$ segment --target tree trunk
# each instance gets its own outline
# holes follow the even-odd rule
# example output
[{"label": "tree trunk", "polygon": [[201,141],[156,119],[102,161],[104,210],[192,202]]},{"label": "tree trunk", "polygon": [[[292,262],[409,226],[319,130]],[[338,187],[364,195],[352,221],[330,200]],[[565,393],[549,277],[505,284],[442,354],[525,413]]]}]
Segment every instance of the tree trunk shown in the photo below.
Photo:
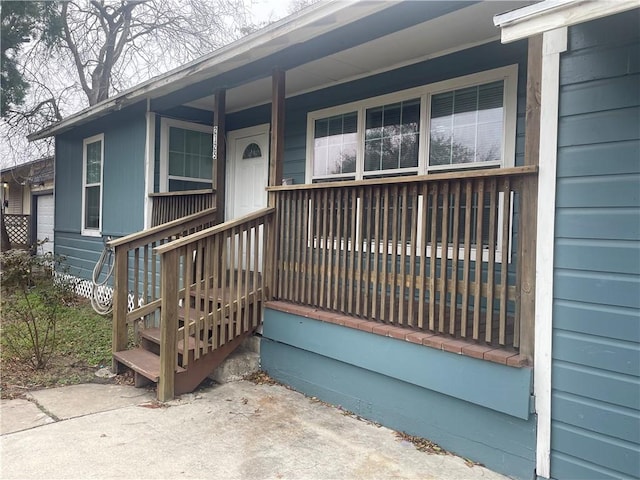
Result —
[{"label": "tree trunk", "polygon": [[4,215],[4,210],[0,205],[0,221],[1,237],[1,241],[0,250],[4,252],[11,248],[10,243],[8,232],[6,228],[5,220]]}]

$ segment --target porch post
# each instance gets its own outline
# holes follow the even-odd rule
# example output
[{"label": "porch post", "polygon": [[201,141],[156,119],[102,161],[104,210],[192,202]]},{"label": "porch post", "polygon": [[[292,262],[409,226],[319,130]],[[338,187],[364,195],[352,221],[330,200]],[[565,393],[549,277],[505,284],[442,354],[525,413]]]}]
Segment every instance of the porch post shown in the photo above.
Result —
[{"label": "porch post", "polygon": [[[128,335],[126,319],[128,308],[128,254],[127,245],[115,247],[115,253],[113,303],[112,338],[112,354],[127,348]],[[119,373],[119,364],[113,357],[112,362],[112,372]]]},{"label": "porch post", "polygon": [[[272,100],[271,123],[271,138],[269,166],[269,186],[275,186],[281,184],[282,180],[284,145],[285,101],[285,72],[276,68],[272,74]],[[266,222],[266,246],[268,259],[265,264],[266,299],[272,299],[274,294],[276,275],[276,260],[277,210]],[[277,194],[273,192],[268,192],[268,207],[276,207]]]},{"label": "porch post", "polygon": [[[284,142],[285,102],[285,72],[281,70],[275,69],[272,75],[272,101],[271,124],[271,143],[269,173],[269,186],[275,186],[280,185],[282,181]],[[275,193],[269,192],[269,206],[275,206]]]},{"label": "porch post", "polygon": [[177,362],[177,339],[178,317],[178,274],[179,260],[178,251],[174,249],[161,255],[161,322],[160,365],[159,380],[157,388],[157,394],[158,400],[164,402],[174,398],[175,388],[175,378]]},{"label": "porch post", "polygon": [[[520,220],[519,251],[519,260],[521,276],[520,283],[520,353],[532,362],[534,355],[536,259],[537,192],[538,188],[538,182],[537,177],[532,177],[524,182],[521,199],[522,211]],[[541,78],[542,72],[542,35],[529,38],[528,53],[526,107],[525,148],[525,165],[539,165]]]},{"label": "porch post", "polygon": [[214,170],[216,207],[217,211],[216,215],[218,223],[222,223],[225,219],[225,198],[226,192],[225,186],[226,178],[226,143],[225,139],[226,127],[226,90],[222,89],[215,92],[214,111],[214,124],[216,128],[215,134],[214,163]]}]

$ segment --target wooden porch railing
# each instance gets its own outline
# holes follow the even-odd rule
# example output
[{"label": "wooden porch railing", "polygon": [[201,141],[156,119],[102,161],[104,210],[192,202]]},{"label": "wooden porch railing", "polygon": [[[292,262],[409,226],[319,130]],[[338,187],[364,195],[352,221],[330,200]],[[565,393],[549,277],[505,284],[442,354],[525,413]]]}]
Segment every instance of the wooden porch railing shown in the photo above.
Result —
[{"label": "wooden porch railing", "polygon": [[435,174],[427,176],[274,187],[268,189],[277,195],[277,248],[274,257],[274,298],[348,314],[364,319],[462,338],[518,350],[521,346],[520,285],[522,274],[516,253],[525,239],[519,236],[518,221],[522,210],[521,193],[527,182],[536,181],[537,167],[519,167],[507,169]]},{"label": "wooden porch railing", "polygon": [[197,339],[193,361],[257,327],[261,319],[260,305],[265,291],[264,277],[266,252],[265,247],[265,224],[273,213],[274,208],[267,208],[243,217],[210,228],[155,248],[155,253],[161,257],[161,312],[160,377],[157,396],[161,400],[172,398],[174,391],[174,374],[177,367],[188,368],[188,355],[183,355],[178,363],[178,341],[187,345],[191,337]]},{"label": "wooden porch railing", "polygon": [[5,224],[9,238],[10,243],[12,247],[26,247],[31,243],[30,228],[30,215],[16,214],[4,214]]},{"label": "wooden porch railing", "polygon": [[[113,337],[112,345],[114,353],[126,349],[128,336],[128,325],[144,319],[146,326],[157,326],[159,319],[157,312],[160,305],[160,285],[161,265],[159,256],[154,249],[159,246],[215,225],[217,217],[215,207],[210,209],[112,241],[108,243],[115,251],[113,307]],[[129,297],[133,298],[133,308],[129,310]],[[115,360],[112,368],[118,368]]]},{"label": "wooden porch railing", "polygon": [[216,207],[216,193],[212,190],[198,190],[194,191],[154,193],[149,195],[152,199],[152,226],[157,226],[212,208]]}]

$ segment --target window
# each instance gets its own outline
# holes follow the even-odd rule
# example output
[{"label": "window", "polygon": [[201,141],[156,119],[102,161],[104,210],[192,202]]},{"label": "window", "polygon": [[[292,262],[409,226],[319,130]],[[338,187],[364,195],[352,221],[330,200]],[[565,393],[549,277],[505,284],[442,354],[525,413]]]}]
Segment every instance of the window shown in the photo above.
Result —
[{"label": "window", "polygon": [[160,157],[161,191],[178,191],[212,189],[213,167],[213,127],[171,119],[163,118],[161,122],[161,146]]},{"label": "window", "polygon": [[332,177],[341,177],[354,178],[356,163],[357,129],[357,112],[350,112],[330,117],[316,120],[314,127],[314,168],[313,173],[315,178]]},{"label": "window", "polygon": [[364,166],[365,175],[369,172],[388,172],[409,170],[416,171],[418,166],[418,150],[420,119],[420,98],[372,108],[366,110]]},{"label": "window", "polygon": [[83,181],[82,204],[83,219],[82,220],[82,235],[101,236],[102,219],[101,216],[102,190],[104,143],[104,135],[100,134],[83,140]]},{"label": "window", "polygon": [[431,99],[431,113],[429,163],[430,167],[479,163],[490,164],[499,164],[502,158],[503,112],[504,80],[434,95]]},{"label": "window", "polygon": [[250,143],[245,149],[243,153],[242,160],[246,159],[261,158],[262,156],[262,152],[260,146],[256,143]]},{"label": "window", "polygon": [[488,167],[513,167],[515,155],[517,76],[517,64],[489,71],[449,80],[323,110],[308,114],[307,182],[371,178],[387,176],[426,174],[436,171]]}]

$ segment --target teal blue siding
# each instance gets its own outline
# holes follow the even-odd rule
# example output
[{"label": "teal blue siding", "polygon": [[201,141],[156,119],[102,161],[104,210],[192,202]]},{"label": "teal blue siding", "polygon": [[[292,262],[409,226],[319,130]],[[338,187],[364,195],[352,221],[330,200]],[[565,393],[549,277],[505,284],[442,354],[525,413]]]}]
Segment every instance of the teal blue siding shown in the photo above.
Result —
[{"label": "teal blue siding", "polygon": [[144,164],[146,123],[143,105],[134,105],[128,109],[115,113],[56,137],[56,212],[55,217],[56,253],[64,255],[71,273],[88,279],[103,247],[102,238],[82,236],[82,164],[83,158],[82,143],[85,138],[102,133],[104,138],[102,221],[102,236],[120,237],[140,230],[144,227]]},{"label": "teal blue siding", "polygon": [[517,369],[416,345],[395,339],[292,315],[266,308],[261,355],[262,367],[271,375],[308,395],[317,397],[394,429],[425,437],[458,454],[479,461],[493,469],[517,478],[533,479],[535,462],[535,417],[529,414],[532,371],[526,368]]},{"label": "teal blue siding", "polygon": [[636,10],[569,28],[569,49],[561,58],[557,186],[553,326],[551,473],[552,478],[636,478],[640,476],[640,51],[640,13]]},{"label": "teal blue siding", "polygon": [[126,123],[113,125],[110,129],[105,131],[105,142],[103,210],[103,234],[119,237],[144,229],[144,219],[145,173],[144,168],[146,125],[145,115],[139,115]]},{"label": "teal blue siding", "polygon": [[64,232],[56,232],[56,241],[55,250],[56,254],[61,255],[65,258],[64,264],[68,269],[68,273],[78,278],[91,279],[93,270],[99,258],[104,245],[101,238],[83,236],[78,233]]}]

